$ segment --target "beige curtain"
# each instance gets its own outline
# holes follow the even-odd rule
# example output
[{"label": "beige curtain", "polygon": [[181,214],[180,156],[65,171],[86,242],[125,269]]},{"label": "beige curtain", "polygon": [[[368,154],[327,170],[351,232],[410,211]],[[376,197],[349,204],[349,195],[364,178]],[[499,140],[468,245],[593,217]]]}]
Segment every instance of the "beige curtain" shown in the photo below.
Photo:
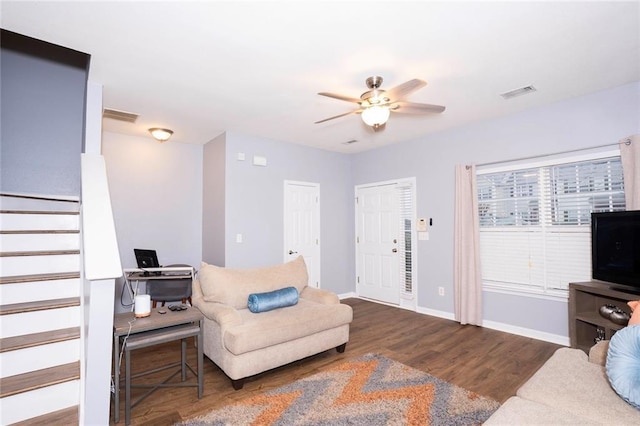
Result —
[{"label": "beige curtain", "polygon": [[479,247],[479,225],[476,180],[476,170],[475,166],[456,165],[455,190],[454,235],[454,305],[455,319],[462,324],[482,325],[482,290]]},{"label": "beige curtain", "polygon": [[621,162],[622,162],[625,191],[626,210],[640,210],[640,135],[633,135],[620,141]]}]

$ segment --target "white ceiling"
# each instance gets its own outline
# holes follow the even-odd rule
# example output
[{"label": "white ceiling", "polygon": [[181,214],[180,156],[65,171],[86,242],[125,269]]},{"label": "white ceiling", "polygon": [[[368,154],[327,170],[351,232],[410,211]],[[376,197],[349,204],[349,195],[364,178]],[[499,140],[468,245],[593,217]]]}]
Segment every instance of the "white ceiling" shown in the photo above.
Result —
[{"label": "white ceiling", "polygon": [[[2,28],[91,54],[90,81],[103,84],[104,107],[140,114],[135,125],[104,118],[104,130],[148,137],[148,127],[167,127],[176,131],[170,142],[204,144],[227,130],[342,152],[358,152],[411,139],[475,121],[496,117],[635,81],[640,80],[640,2],[603,1],[587,2],[461,2],[457,1],[425,2],[345,2],[329,1],[249,2],[180,1],[166,2],[43,2],[2,0],[0,12]],[[426,116],[392,114],[385,130],[374,134],[355,114],[317,125],[313,122],[351,110],[357,105],[320,96],[316,92],[327,91],[357,97],[366,90],[365,79],[372,75],[384,76],[383,88],[388,89],[415,77],[429,82],[407,100],[447,106],[445,113]],[[532,84],[538,91],[505,101],[499,93]],[[358,143],[344,145],[354,138]]]}]

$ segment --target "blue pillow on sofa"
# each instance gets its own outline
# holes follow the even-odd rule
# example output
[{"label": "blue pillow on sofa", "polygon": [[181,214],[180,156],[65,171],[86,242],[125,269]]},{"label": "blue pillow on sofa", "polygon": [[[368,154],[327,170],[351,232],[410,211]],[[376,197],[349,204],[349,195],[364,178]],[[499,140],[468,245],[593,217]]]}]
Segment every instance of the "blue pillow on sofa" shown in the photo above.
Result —
[{"label": "blue pillow on sofa", "polygon": [[292,306],[298,303],[298,290],[294,287],[288,287],[269,292],[261,293],[253,293],[248,296],[248,307],[251,312],[256,313],[264,312],[279,308]]},{"label": "blue pillow on sofa", "polygon": [[618,395],[626,401],[640,410],[640,324],[626,327],[616,332],[612,337],[610,341],[606,361],[606,371],[611,385]]}]

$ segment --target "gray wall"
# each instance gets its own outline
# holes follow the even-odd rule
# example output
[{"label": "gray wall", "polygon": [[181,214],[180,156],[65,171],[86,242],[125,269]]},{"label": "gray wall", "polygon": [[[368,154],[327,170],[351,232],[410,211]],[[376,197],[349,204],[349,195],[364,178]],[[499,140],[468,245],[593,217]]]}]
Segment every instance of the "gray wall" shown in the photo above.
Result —
[{"label": "gray wall", "polygon": [[[398,178],[415,176],[417,180],[417,216],[433,218],[433,225],[430,229],[430,241],[418,241],[418,305],[424,308],[453,314],[453,248],[454,168],[456,164],[482,163],[513,160],[521,157],[541,155],[617,142],[621,138],[640,132],[640,82],[623,86],[498,119],[480,122],[449,131],[427,136],[409,142],[354,155],[352,171],[355,185]],[[497,293],[484,292],[484,319],[562,336],[568,336],[566,302],[527,298]],[[445,297],[438,296],[438,286],[445,287]]]},{"label": "gray wall", "polygon": [[[640,133],[640,82],[494,120],[479,122],[457,129],[355,155],[339,154],[233,132],[218,137],[204,147],[172,143],[158,144],[150,138],[138,138],[107,133],[104,137],[104,149],[123,265],[135,266],[132,249],[136,247],[158,249],[161,264],[175,261],[198,262],[202,260],[230,267],[251,267],[282,263],[284,247],[284,180],[319,182],[321,195],[322,287],[341,294],[355,291],[354,214],[354,185],[416,176],[417,216],[433,218],[429,241],[418,241],[418,308],[453,315],[453,245],[454,165],[506,161],[525,156],[541,155],[611,143],[631,134]],[[485,321],[562,336],[568,336],[566,302],[521,297],[485,291],[484,298]],[[252,166],[253,155],[266,156],[267,167]],[[437,296],[439,286],[445,287],[445,297]],[[234,242],[237,233],[243,234],[243,243]],[[245,153],[245,161],[237,161],[237,153]]]},{"label": "gray wall", "polygon": [[[105,158],[118,244],[123,268],[136,267],[133,248],[156,249],[160,265],[179,263],[189,264],[198,268],[202,259],[202,163],[203,149],[202,145],[180,144],[168,142],[161,144],[150,137],[138,137],[104,132],[102,152]],[[122,280],[117,283],[115,308],[118,313],[126,310],[121,304]]]},{"label": "gray wall", "polygon": [[[35,45],[35,54],[26,54],[19,50],[8,49],[6,45],[11,37],[5,40],[7,33],[3,32],[3,46],[0,52],[0,106],[1,110],[0,153],[0,191],[7,192],[45,195],[80,196],[80,155],[82,151],[84,134],[85,102],[89,56],[84,54],[32,39],[27,40],[28,49]],[[68,64],[69,54],[72,62],[85,59],[85,68],[80,68],[75,64]],[[60,53],[63,58],[56,58]]]},{"label": "gray wall", "polygon": [[226,170],[225,161],[226,135],[222,134],[204,146],[203,159],[203,213],[202,236],[202,260],[210,264],[219,265],[225,265],[225,206],[226,180],[225,176]]},{"label": "gray wall", "polygon": [[[350,156],[251,136],[228,131],[226,138],[226,267],[253,267],[281,263],[284,259],[284,180],[313,182],[320,184],[321,214],[321,287],[339,293],[354,291],[354,209]],[[254,155],[264,156],[267,160],[267,167],[254,166],[251,161]],[[245,161],[237,161],[237,153],[245,153]],[[243,235],[243,243],[235,243],[238,232]]]}]

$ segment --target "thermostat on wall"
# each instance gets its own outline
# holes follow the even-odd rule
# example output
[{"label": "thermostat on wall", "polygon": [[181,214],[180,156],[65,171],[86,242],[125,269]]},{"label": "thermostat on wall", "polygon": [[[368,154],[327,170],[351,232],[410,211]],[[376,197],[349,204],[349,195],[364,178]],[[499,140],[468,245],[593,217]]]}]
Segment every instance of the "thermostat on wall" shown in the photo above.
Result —
[{"label": "thermostat on wall", "polygon": [[267,165],[267,161],[266,157],[258,156],[254,156],[253,159],[253,165],[258,166],[265,166]]}]

